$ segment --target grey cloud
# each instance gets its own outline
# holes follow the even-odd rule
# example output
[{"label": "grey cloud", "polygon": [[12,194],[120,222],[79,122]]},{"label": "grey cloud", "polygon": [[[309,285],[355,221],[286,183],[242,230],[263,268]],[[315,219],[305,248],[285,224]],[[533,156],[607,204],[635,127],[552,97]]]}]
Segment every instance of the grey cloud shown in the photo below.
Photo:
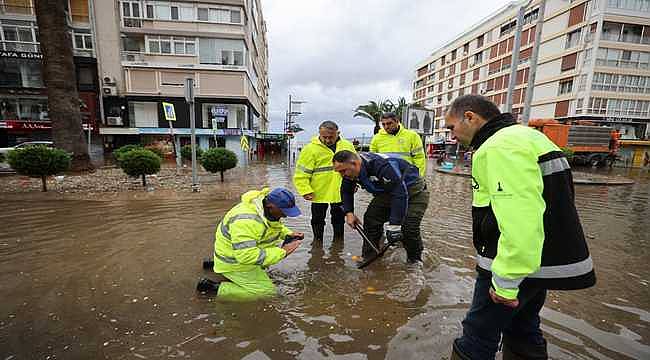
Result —
[{"label": "grey cloud", "polygon": [[401,95],[409,99],[412,77],[417,63],[425,58],[435,48],[505,4],[504,0],[474,1],[468,0],[446,1],[414,0],[408,1],[388,0],[264,0],[263,6],[268,27],[271,91],[270,108],[271,130],[281,131],[285,115],[288,93],[309,102],[303,108],[304,115],[296,121],[307,130],[298,137],[302,142],[312,134],[320,120],[329,119],[339,122],[345,136],[360,136],[364,132],[372,132],[372,122],[352,116],[354,107],[371,99],[396,98]]}]

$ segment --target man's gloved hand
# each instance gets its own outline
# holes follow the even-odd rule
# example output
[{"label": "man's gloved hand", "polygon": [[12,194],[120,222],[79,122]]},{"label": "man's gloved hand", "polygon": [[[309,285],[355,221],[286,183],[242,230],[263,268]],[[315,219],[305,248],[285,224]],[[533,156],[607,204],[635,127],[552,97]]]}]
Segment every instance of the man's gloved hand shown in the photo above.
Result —
[{"label": "man's gloved hand", "polygon": [[400,225],[388,225],[386,228],[386,237],[389,244],[398,242],[402,241],[403,237]]}]

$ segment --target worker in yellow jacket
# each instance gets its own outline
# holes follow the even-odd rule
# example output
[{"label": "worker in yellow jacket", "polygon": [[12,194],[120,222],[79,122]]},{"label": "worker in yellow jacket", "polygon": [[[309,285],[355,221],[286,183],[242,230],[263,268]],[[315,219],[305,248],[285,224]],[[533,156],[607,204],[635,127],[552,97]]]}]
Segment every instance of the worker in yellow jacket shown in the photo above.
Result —
[{"label": "worker in yellow jacket", "polygon": [[345,218],[342,208],[340,189],[342,180],[341,176],[333,170],[332,159],[336,152],[343,150],[355,151],[353,144],[346,140],[341,138],[337,124],[331,121],[325,121],[319,125],[319,136],[312,138],[311,142],[302,149],[299,155],[293,180],[297,191],[304,199],[311,202],[311,210],[312,214],[311,223],[315,243],[322,241],[325,227],[325,219],[328,206],[330,207],[331,220],[335,239],[342,239],[344,230]]},{"label": "worker in yellow jacket", "polygon": [[420,176],[424,177],[426,173],[426,159],[423,145],[420,136],[415,132],[402,126],[399,119],[395,113],[391,112],[387,112],[382,114],[380,121],[383,129],[373,136],[370,146],[370,152],[383,154],[390,157],[396,157],[401,158],[414,165],[419,169]]},{"label": "worker in yellow jacket", "polygon": [[215,281],[205,278],[200,280],[196,290],[203,292],[216,292],[218,298],[230,300],[252,300],[276,295],[276,288],[266,273],[265,269],[283,260],[299,246],[304,234],[292,231],[280,222],[280,218],[300,216],[300,212],[295,203],[295,197],[288,189],[278,188],[271,191],[267,188],[260,191],[248,191],[242,197],[242,201],[226,213],[222,220],[217,226],[214,245],[214,272],[220,275],[221,281]]}]

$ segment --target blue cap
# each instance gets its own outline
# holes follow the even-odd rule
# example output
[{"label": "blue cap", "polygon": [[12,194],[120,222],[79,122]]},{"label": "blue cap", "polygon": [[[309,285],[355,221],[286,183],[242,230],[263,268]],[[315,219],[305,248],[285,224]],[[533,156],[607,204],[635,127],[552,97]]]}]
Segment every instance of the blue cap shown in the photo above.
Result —
[{"label": "blue cap", "polygon": [[274,188],[267,196],[267,201],[268,201],[276,206],[281,209],[284,214],[289,217],[298,217],[301,213],[300,209],[296,206],[296,202],[293,193],[288,190],[284,188]]}]

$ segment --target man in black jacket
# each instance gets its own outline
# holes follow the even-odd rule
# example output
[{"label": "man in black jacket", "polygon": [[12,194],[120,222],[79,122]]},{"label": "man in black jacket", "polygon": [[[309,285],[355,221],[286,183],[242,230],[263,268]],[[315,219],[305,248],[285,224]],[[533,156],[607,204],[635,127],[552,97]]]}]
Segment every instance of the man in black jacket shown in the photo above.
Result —
[{"label": "man in black jacket", "polygon": [[[382,234],[384,223],[389,223],[386,229],[386,238],[390,243],[400,241],[404,244],[407,254],[409,264],[420,264],[423,247],[420,231],[420,225],[429,201],[429,196],[424,179],[420,177],[418,168],[404,160],[373,153],[362,153],[358,154],[348,151],[341,151],[333,156],[334,169],[343,176],[343,182],[341,188],[341,195],[347,223],[353,227],[361,223],[359,219],[354,213],[354,194],[358,185],[374,195],[364,216],[365,229],[369,238],[380,250],[383,242]],[[365,257],[370,255],[371,248],[364,243],[362,255]]]}]

